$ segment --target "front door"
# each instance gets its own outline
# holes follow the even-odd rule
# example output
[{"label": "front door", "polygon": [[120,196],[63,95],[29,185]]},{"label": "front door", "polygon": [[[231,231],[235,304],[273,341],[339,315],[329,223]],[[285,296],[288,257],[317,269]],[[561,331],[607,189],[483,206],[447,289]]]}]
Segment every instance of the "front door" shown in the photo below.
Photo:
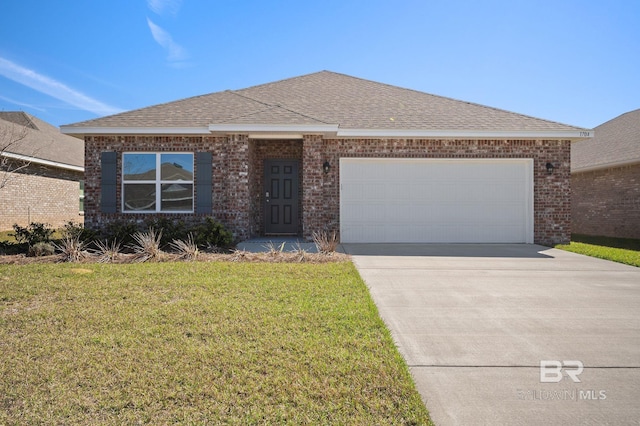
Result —
[{"label": "front door", "polygon": [[299,213],[299,197],[298,188],[299,184],[298,165],[298,161],[294,160],[265,160],[264,167],[264,196],[265,204],[264,208],[265,228],[265,234],[298,235]]}]

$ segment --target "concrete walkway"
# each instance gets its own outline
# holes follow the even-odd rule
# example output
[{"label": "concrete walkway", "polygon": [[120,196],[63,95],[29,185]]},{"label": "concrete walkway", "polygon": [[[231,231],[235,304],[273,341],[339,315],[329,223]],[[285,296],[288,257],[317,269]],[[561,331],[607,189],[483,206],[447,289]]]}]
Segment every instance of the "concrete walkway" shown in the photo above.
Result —
[{"label": "concrete walkway", "polygon": [[[408,365],[435,425],[531,425],[640,424],[640,269],[536,245],[345,245],[344,250],[351,255]],[[561,378],[555,366],[541,372],[540,363],[545,360],[566,364]],[[584,371],[579,372],[579,363],[584,364]],[[574,382],[570,375],[574,375],[581,382]]]}]

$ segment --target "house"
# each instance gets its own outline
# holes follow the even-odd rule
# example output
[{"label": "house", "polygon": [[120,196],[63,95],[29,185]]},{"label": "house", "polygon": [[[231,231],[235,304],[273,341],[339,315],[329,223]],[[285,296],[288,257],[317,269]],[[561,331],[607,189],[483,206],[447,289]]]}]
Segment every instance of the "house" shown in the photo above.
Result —
[{"label": "house", "polygon": [[[267,235],[296,235],[310,240],[314,231],[337,230],[342,242],[444,242],[557,244],[570,240],[570,147],[572,142],[592,136],[589,130],[327,71],[323,71],[239,90],[227,90],[60,127],[64,133],[85,139],[85,226],[98,228],[112,220],[143,220],[151,215],[163,215],[193,222],[210,215],[223,223],[240,240]],[[189,174],[171,178],[165,171],[166,164],[176,164]],[[183,194],[175,199],[170,193],[175,190]]]},{"label": "house", "polygon": [[15,224],[25,226],[32,222],[46,223],[54,227],[58,227],[69,221],[82,222],[84,161],[84,143],[76,138],[61,134],[59,129],[29,114],[22,112],[0,112],[0,230],[9,230]]},{"label": "house", "polygon": [[640,239],[640,109],[621,115],[595,128],[595,135],[593,139],[576,144],[572,151],[572,231],[577,234]]}]

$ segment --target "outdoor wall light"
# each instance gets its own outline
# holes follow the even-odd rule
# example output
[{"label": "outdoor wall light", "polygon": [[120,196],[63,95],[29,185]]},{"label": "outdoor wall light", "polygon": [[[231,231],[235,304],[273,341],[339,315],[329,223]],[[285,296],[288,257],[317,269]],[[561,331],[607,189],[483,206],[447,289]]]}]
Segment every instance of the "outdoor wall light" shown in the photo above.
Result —
[{"label": "outdoor wall light", "polygon": [[329,162],[327,161],[326,160],[323,164],[323,170],[325,174],[329,173],[331,166]]},{"label": "outdoor wall light", "polygon": [[548,174],[552,174],[555,168],[555,167],[552,163],[548,162],[547,164],[546,162],[546,169]]}]

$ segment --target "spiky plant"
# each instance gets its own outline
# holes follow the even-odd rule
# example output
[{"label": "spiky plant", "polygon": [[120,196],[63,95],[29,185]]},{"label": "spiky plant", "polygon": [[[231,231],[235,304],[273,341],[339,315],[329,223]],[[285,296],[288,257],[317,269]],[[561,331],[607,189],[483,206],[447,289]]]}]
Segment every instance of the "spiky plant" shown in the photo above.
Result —
[{"label": "spiky plant", "polygon": [[80,240],[80,235],[74,235],[68,234],[58,243],[53,243],[56,250],[61,252],[61,256],[60,260],[64,262],[79,262],[88,257],[89,253],[86,250],[86,243]]},{"label": "spiky plant", "polygon": [[194,241],[194,236],[190,233],[187,237],[187,241],[181,240],[174,240],[170,243],[170,247],[177,253],[179,258],[190,261],[197,259],[199,252],[198,246]]},{"label": "spiky plant", "polygon": [[317,247],[319,252],[325,254],[335,253],[339,244],[339,237],[337,231],[332,231],[331,233],[328,231],[317,231],[312,234],[313,240]]},{"label": "spiky plant", "polygon": [[163,253],[160,247],[162,234],[162,230],[156,232],[154,228],[150,228],[145,232],[137,232],[132,236],[134,241],[129,247],[134,253],[136,261],[145,262],[151,260],[161,260]]},{"label": "spiky plant", "polygon": [[120,256],[122,248],[120,242],[114,239],[110,243],[107,241],[97,241],[94,243],[97,248],[91,251],[98,257],[98,262],[103,263],[113,263],[117,261]]}]

